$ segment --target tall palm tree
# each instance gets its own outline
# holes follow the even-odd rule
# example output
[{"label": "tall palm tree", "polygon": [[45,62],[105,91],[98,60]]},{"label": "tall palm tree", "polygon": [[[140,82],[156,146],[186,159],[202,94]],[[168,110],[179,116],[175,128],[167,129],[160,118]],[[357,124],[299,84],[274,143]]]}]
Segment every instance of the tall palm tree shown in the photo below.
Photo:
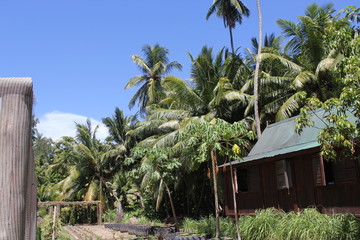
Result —
[{"label": "tall palm tree", "polygon": [[137,102],[140,107],[140,113],[143,114],[146,112],[146,107],[151,104],[155,104],[159,102],[164,96],[162,84],[162,79],[164,75],[175,69],[182,70],[182,65],[175,61],[169,62],[168,56],[169,50],[157,44],[153,47],[149,45],[145,45],[142,50],[144,57],[144,59],[138,55],[132,55],[132,59],[135,64],[139,67],[143,74],[134,77],[130,79],[124,88],[132,88],[136,86],[141,85],[141,86],[130,101],[129,105],[130,110]]},{"label": "tall palm tree", "polygon": [[233,39],[232,29],[234,29],[237,23],[241,24],[243,20],[243,16],[248,17],[250,13],[249,9],[248,9],[242,1],[238,0],[214,0],[213,3],[209,9],[205,19],[207,19],[216,11],[217,16],[222,18],[223,19],[224,27],[228,27],[230,36],[231,47],[233,55],[235,54]]},{"label": "tall palm tree", "polygon": [[120,161],[117,160],[122,157],[125,152],[124,148],[114,148],[110,145],[103,144],[96,137],[97,126],[93,129],[89,119],[86,124],[76,124],[76,132],[75,145],[73,145],[71,150],[72,162],[69,168],[68,176],[54,186],[55,198],[57,200],[83,200],[87,201],[96,200],[101,200],[103,204],[106,204],[106,198],[112,194],[109,190],[106,182],[116,173],[120,165]]},{"label": "tall palm tree", "polygon": [[[327,44],[327,31],[331,31],[331,29],[349,27],[349,22],[342,19],[337,19],[332,16],[333,10],[331,4],[321,7],[315,4],[311,4],[307,9],[304,16],[300,16],[297,23],[285,20],[278,20],[279,24],[289,41],[285,47],[284,52],[275,45],[270,47],[264,47],[262,52],[259,57],[262,63],[260,67],[259,77],[261,83],[259,103],[261,108],[262,124],[268,121],[279,121],[297,114],[305,102],[306,98],[315,96],[319,98],[323,101],[338,94],[339,90],[339,81],[335,80],[340,76],[338,72],[334,71],[342,58],[343,49],[335,48],[330,44]],[[242,87],[242,91],[252,95],[254,84],[252,78]],[[255,54],[253,54],[253,60],[255,61]],[[248,116],[250,111],[245,112]],[[249,103],[253,106],[253,102]]]}]

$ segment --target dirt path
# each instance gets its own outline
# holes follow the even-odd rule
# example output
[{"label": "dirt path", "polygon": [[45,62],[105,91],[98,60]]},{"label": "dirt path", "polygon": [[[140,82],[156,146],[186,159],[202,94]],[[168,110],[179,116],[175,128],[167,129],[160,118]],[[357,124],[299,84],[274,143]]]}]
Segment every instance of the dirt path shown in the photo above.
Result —
[{"label": "dirt path", "polygon": [[78,225],[76,226],[64,226],[64,228],[74,240],[103,240],[124,239],[124,240],[137,238],[136,237],[135,235],[130,235],[126,233],[123,233],[106,228],[102,225]]}]

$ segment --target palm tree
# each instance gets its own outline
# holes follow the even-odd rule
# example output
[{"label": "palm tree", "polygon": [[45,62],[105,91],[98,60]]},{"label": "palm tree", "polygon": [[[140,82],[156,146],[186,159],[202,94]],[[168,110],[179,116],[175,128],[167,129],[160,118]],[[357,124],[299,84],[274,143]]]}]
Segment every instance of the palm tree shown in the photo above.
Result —
[{"label": "palm tree", "polygon": [[129,105],[130,110],[137,102],[140,107],[140,113],[143,114],[146,112],[146,107],[151,104],[155,104],[159,102],[164,96],[162,84],[162,79],[164,75],[175,69],[182,70],[182,65],[175,61],[169,62],[168,56],[169,50],[157,44],[153,48],[149,45],[145,45],[142,50],[145,58],[143,58],[138,55],[132,55],[132,60],[139,68],[142,71],[143,75],[139,75],[131,78],[124,88],[132,88],[136,86],[141,85],[141,86],[130,101]]},{"label": "palm tree", "polygon": [[76,123],[76,132],[75,145],[72,146],[71,152],[72,162],[69,167],[69,172],[67,177],[54,186],[54,191],[56,195],[56,200],[83,200],[88,201],[97,200],[101,200],[103,204],[106,204],[106,197],[112,194],[108,187],[106,182],[116,173],[120,165],[120,160],[125,152],[125,148],[114,148],[110,145],[102,144],[96,137],[97,126],[93,130],[89,119],[86,124],[80,124]]},{"label": "palm tree", "polygon": [[[320,8],[317,4],[313,4],[308,7],[304,16],[300,16],[298,23],[285,20],[279,20],[278,22],[286,37],[290,39],[283,52],[276,44],[270,47],[264,47],[262,52],[258,57],[262,62],[259,73],[260,83],[260,95],[259,102],[261,111],[262,125],[267,121],[279,121],[293,116],[299,113],[300,108],[305,104],[305,98],[317,96],[322,101],[338,95],[339,91],[339,81],[335,80],[340,77],[338,72],[334,71],[341,60],[345,50],[337,48],[327,42],[328,31],[349,27],[349,22],[342,19],[338,19],[332,16],[333,10],[331,4]],[[242,87],[241,92],[252,94],[254,85],[252,78]],[[252,111],[246,111],[246,115],[252,114]],[[255,61],[255,54],[253,54],[251,59]],[[254,103],[250,102],[252,108]]]},{"label": "palm tree", "polygon": [[231,47],[233,55],[235,55],[235,53],[233,41],[232,29],[234,29],[237,23],[241,24],[243,20],[243,16],[248,17],[250,13],[249,9],[248,9],[242,1],[238,0],[214,0],[213,4],[211,6],[208,11],[206,18],[207,20],[216,10],[217,12],[217,16],[222,18],[224,23],[224,28],[228,27],[229,28]]},{"label": "palm tree", "polygon": [[296,23],[288,20],[280,19],[277,22],[280,27],[285,38],[290,38],[285,47],[285,51],[297,61],[301,65],[309,70],[314,72],[319,63],[325,58],[328,46],[324,46],[325,30],[334,23],[334,19],[332,15],[335,11],[332,3],[319,7],[315,2],[307,7],[304,16],[299,16],[299,22]]}]

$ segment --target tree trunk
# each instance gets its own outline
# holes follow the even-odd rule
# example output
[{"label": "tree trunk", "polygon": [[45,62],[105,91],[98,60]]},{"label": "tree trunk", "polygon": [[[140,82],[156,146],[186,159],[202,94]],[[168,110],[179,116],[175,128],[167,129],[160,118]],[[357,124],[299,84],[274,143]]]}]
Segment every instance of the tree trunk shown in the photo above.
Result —
[{"label": "tree trunk", "polygon": [[[117,196],[116,192],[109,186],[103,178],[100,178],[100,179],[102,183],[109,192],[113,195],[117,202],[117,207],[116,222],[121,222],[121,221],[124,216],[123,208],[120,200]],[[101,188],[101,185],[100,186]]]},{"label": "tree trunk", "polygon": [[230,165],[231,180],[233,193],[233,199],[235,215],[235,221],[238,238],[238,240],[241,240],[241,236],[238,221],[238,216],[237,203],[236,199],[235,184],[235,180],[233,174],[233,169],[231,161],[229,161]]},{"label": "tree trunk", "polygon": [[171,194],[169,189],[166,183],[165,182],[165,187],[168,194],[169,199],[171,207],[172,213],[174,218],[175,224],[175,231],[178,232],[179,230],[179,222],[178,222],[176,214],[174,205],[173,203]]},{"label": "tree trunk", "polygon": [[235,51],[234,48],[233,39],[232,28],[229,26],[230,39],[232,52],[234,58],[235,55]]},{"label": "tree trunk", "polygon": [[213,177],[214,193],[215,204],[215,208],[216,228],[216,234],[215,238],[219,238],[220,231],[219,228],[219,209],[218,196],[218,192],[216,174],[216,164],[215,164],[217,161],[216,153],[213,151],[211,151],[212,172]]},{"label": "tree trunk", "polygon": [[254,77],[254,104],[255,122],[257,135],[258,139],[261,137],[261,130],[259,112],[258,102],[259,96],[259,89],[258,91],[259,83],[259,79],[260,59],[262,44],[262,15],[261,11],[260,0],[256,0],[258,13],[259,31],[259,38],[258,51],[256,59],[256,65]]}]

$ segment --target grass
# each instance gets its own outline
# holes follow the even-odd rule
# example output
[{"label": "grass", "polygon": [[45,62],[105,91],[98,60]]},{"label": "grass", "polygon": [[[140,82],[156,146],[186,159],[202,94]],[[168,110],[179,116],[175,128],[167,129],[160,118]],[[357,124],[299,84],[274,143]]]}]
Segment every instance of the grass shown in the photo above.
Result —
[{"label": "grass", "polygon": [[[303,210],[305,211],[294,213],[288,213],[272,208],[268,209],[260,210],[255,213],[255,216],[244,216],[239,219],[239,224],[242,240],[249,240],[316,240],[351,240],[360,239],[360,227],[359,220],[352,215],[336,215],[330,216],[322,214],[311,208]],[[215,234],[215,217],[202,217],[198,220],[187,218],[182,222],[182,230],[187,232],[198,233],[211,233],[213,237]],[[220,218],[220,230],[221,236],[236,238],[236,226],[232,220],[225,218]]]}]

